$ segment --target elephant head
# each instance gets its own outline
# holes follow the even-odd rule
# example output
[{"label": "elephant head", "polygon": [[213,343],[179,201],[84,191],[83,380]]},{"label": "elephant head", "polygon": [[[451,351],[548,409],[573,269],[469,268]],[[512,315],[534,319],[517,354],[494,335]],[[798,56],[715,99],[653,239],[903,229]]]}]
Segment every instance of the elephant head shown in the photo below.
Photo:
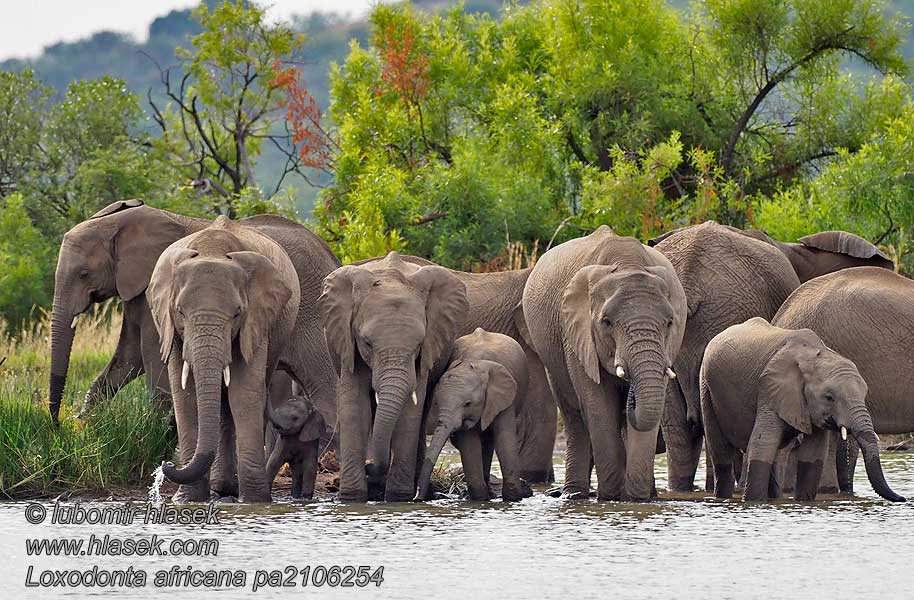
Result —
[{"label": "elephant head", "polygon": [[159,255],[172,243],[187,234],[187,226],[175,220],[167,213],[146,207],[138,200],[129,200],[111,204],[65,234],[60,249],[55,277],[55,287],[51,320],[51,369],[49,393],[51,415],[57,421],[66,380],[77,317],[92,304],[117,296],[128,302],[145,291]]},{"label": "elephant head", "polygon": [[285,437],[297,437],[300,442],[307,442],[317,440],[323,434],[325,423],[321,415],[314,407],[310,400],[300,395],[290,396],[279,408],[274,408],[271,403],[267,401],[268,415],[270,420],[279,435]]},{"label": "elephant head", "polygon": [[434,438],[427,450],[418,482],[419,486],[418,499],[427,497],[432,472],[442,449],[449,436],[459,430],[469,430],[477,425],[484,431],[489,428],[497,416],[507,410],[512,410],[517,392],[517,382],[503,365],[489,360],[463,360],[452,363],[433,390],[427,428]]},{"label": "elephant head", "polygon": [[357,359],[371,369],[371,387],[375,391],[377,405],[366,467],[369,479],[374,485],[383,480],[390,463],[390,448],[393,431],[407,401],[419,402],[418,394],[423,400],[429,372],[436,363],[449,357],[455,336],[466,315],[468,304],[465,285],[447,269],[439,266],[418,266],[407,263],[396,253],[392,252],[382,260],[357,266],[353,265],[341,267],[327,277],[319,301],[328,347],[340,373],[353,373]]},{"label": "elephant head", "polygon": [[879,456],[878,441],[865,401],[868,388],[853,362],[827,347],[815,333],[808,329],[796,331],[768,362],[760,379],[760,396],[768,399],[778,416],[794,430],[805,435],[811,435],[814,428],[838,431],[845,440],[848,432],[855,438],[864,454],[867,475],[875,493],[891,501],[905,501],[890,489],[884,477]]},{"label": "elephant head", "polygon": [[593,265],[582,268],[571,280],[564,291],[561,309],[561,322],[565,343],[570,346],[587,376],[597,384],[602,380],[601,369],[630,383],[627,405],[628,422],[638,431],[648,431],[658,426],[665,398],[667,379],[675,376],[671,366],[682,340],[685,325],[686,301],[682,288],[671,269],[660,266],[630,269],[612,265]]},{"label": "elephant head", "polygon": [[217,238],[225,236],[225,243],[219,245],[232,251],[213,256],[182,246],[174,245],[162,254],[153,273],[147,294],[153,317],[161,338],[162,358],[167,361],[172,352],[178,350],[183,361],[181,387],[185,388],[190,377],[194,380],[198,417],[197,445],[192,460],[180,470],[169,462],[162,467],[169,480],[184,484],[199,480],[208,470],[215,456],[220,428],[222,384],[231,386],[231,365],[237,360],[232,356],[235,342],[246,368],[265,368],[263,364],[252,364],[273,323],[292,295],[292,289],[274,264],[262,254],[242,250],[237,240],[232,244],[232,235],[221,231]]}]

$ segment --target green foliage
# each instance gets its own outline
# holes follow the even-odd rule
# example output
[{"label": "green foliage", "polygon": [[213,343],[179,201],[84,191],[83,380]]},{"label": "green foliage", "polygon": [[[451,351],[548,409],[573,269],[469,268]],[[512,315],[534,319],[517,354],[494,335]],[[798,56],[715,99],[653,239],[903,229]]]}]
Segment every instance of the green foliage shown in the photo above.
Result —
[{"label": "green foliage", "polygon": [[52,291],[54,250],[49,242],[32,223],[26,210],[22,196],[17,193],[8,197],[0,208],[0,314],[6,322],[7,332],[18,331],[30,316],[34,305],[45,306],[50,302]]}]

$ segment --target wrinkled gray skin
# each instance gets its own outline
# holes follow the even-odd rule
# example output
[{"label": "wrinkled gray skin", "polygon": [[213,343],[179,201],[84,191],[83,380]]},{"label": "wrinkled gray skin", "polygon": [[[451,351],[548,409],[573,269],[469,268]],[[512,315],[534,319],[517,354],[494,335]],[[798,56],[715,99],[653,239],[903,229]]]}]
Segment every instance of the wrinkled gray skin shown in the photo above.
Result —
[{"label": "wrinkled gray skin", "polygon": [[698,379],[705,348],[711,339],[729,326],[739,324],[753,317],[772,318],[785,299],[800,284],[790,262],[772,246],[740,234],[731,228],[710,221],[664,237],[655,247],[667,257],[675,269],[687,297],[688,315],[683,342],[674,363],[677,379],[669,385],[662,423],[662,431],[667,454],[670,491],[692,491],[703,440]]},{"label": "wrinkled gray skin", "polygon": [[446,269],[438,266],[419,266],[405,261],[394,251],[382,260],[342,267],[327,277],[319,302],[328,346],[340,373],[338,397],[341,473],[339,499],[357,503],[373,497],[381,495],[388,501],[408,501],[415,497],[416,463],[424,454],[423,415],[427,388],[442,373],[460,325],[466,317],[468,304],[465,285]]},{"label": "wrinkled gray skin", "polygon": [[[914,353],[911,334],[914,330],[914,281],[887,270],[869,266],[841,271],[820,277],[803,284],[786,300],[774,318],[774,325],[786,328],[809,328],[816,332],[828,346],[854,362],[869,388],[866,404],[873,421],[875,432],[881,434],[900,434],[914,431],[914,371],[911,367],[911,357]],[[851,492],[856,452],[847,457],[840,439],[832,437],[832,453],[827,462],[820,491],[833,491],[835,480],[842,491]],[[830,470],[832,474],[831,482],[825,479]],[[835,457],[834,447],[842,446]]]},{"label": "wrinkled gray skin", "polygon": [[[209,473],[218,448],[223,456],[236,453],[240,501],[270,502],[270,489],[264,473],[264,414],[267,390],[272,374],[279,362],[287,357],[299,311],[300,288],[294,265],[284,250],[269,237],[221,216],[210,227],[171,244],[158,259],[147,289],[147,299],[160,337],[162,360],[167,360],[178,432],[181,469],[170,463],[162,464],[165,477],[180,484],[175,501],[200,501],[209,499]],[[235,429],[235,448],[229,446],[221,424],[231,421]],[[223,389],[227,395],[229,413],[223,413]]]},{"label": "wrinkled gray skin", "polygon": [[592,461],[597,470],[599,498],[646,500],[656,494],[653,477],[654,451],[668,383],[668,370],[677,356],[685,327],[687,309],[684,291],[670,262],[660,252],[628,237],[616,236],[608,227],[602,226],[590,235],[561,244],[545,253],[533,269],[523,294],[523,312],[533,347],[544,362],[554,394],[558,399],[567,437],[565,494],[570,497],[588,497]]},{"label": "wrinkled gray skin", "polygon": [[491,498],[488,484],[493,453],[497,453],[502,475],[502,499],[513,502],[526,496],[518,474],[518,444],[515,414],[526,398],[527,372],[526,355],[521,345],[508,336],[487,332],[480,328],[469,335],[460,338],[455,342],[449,365],[431,393],[427,429],[433,436],[425,455],[418,482],[417,499],[427,499],[429,491],[431,475],[445,442],[449,439],[460,452],[465,477],[471,500],[483,501]]},{"label": "wrinkled gray skin", "polygon": [[267,412],[277,441],[269,455],[266,468],[267,480],[271,486],[282,465],[288,463],[292,471],[292,497],[298,499],[311,499],[313,495],[318,465],[318,458],[320,438],[326,427],[320,413],[306,397],[298,395],[290,397],[275,409],[269,402]]},{"label": "wrinkled gray skin", "polygon": [[[75,318],[94,303],[117,296],[124,302],[124,317],[118,345],[108,365],[92,384],[87,394],[83,412],[99,401],[104,401],[144,371],[160,397],[167,400],[169,392],[167,369],[159,354],[160,341],[144,294],[157,259],[170,244],[210,225],[211,221],[190,218],[147,206],[137,199],[112,203],[67,233],[61,245],[56,275],[51,330],[50,410],[57,419],[65,385],[73,339]],[[323,241],[301,225],[280,217],[262,214],[238,222],[267,235],[285,249],[295,265],[301,288],[301,301],[296,329],[296,344],[285,366],[305,387],[329,424],[335,422],[336,377],[320,329],[320,320],[316,305],[324,277],[339,266],[339,262]],[[212,484],[221,495],[237,495],[233,461],[217,458]]]},{"label": "wrinkled gray skin", "polygon": [[[450,270],[448,271],[465,284],[469,306],[466,318],[458,330],[458,336],[467,335],[479,327],[489,332],[507,335],[517,341],[524,350],[527,357],[528,383],[526,397],[516,414],[520,452],[520,477],[529,483],[554,482],[554,475],[552,463],[557,427],[556,403],[551,393],[542,362],[521,331],[524,324],[520,305],[522,300],[523,290],[532,268],[520,270],[484,273],[472,273]],[[435,264],[423,258],[405,255],[403,260],[422,266]],[[373,258],[353,264],[359,265],[381,259]]]},{"label": "wrinkled gray skin", "polygon": [[795,499],[803,501],[815,500],[827,451],[827,430],[846,430],[864,450],[868,477],[875,492],[890,501],[905,501],[890,489],[883,475],[876,436],[865,401],[868,388],[853,362],[827,347],[813,331],[808,329],[790,330],[772,326],[762,318],[753,318],[743,324],[729,327],[708,344],[700,375],[701,401],[708,448],[714,467],[716,496],[730,499],[734,486],[734,464],[739,450],[746,452],[749,470],[743,500],[761,500],[780,497],[780,487],[773,468],[779,448],[794,444],[797,460]]}]

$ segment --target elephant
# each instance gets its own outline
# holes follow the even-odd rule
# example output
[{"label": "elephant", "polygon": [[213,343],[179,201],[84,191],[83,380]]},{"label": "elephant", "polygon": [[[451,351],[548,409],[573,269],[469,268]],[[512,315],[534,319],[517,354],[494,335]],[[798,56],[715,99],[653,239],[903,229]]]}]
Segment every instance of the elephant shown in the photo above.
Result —
[{"label": "elephant", "polygon": [[423,417],[427,388],[442,372],[468,308],[466,287],[451,271],[439,266],[421,266],[405,261],[397,252],[391,252],[382,260],[341,267],[326,277],[319,302],[327,344],[339,373],[338,401],[341,469],[339,497],[341,501],[360,502],[369,498],[369,485],[374,497],[382,490],[386,501],[409,501],[415,497],[417,460],[424,455]]},{"label": "elephant", "polygon": [[527,366],[525,350],[511,337],[477,328],[472,334],[460,337],[455,341],[449,364],[430,395],[427,429],[433,436],[425,457],[419,477],[417,499],[427,499],[432,472],[445,443],[449,438],[460,453],[470,498],[479,502],[491,499],[488,484],[493,451],[497,454],[502,476],[502,498],[506,501],[521,500],[526,494],[519,477],[519,460],[515,409],[526,399]]},{"label": "elephant", "polygon": [[[885,269],[873,267],[859,267],[840,271],[813,279],[803,284],[789,296],[774,317],[773,324],[787,329],[808,328],[816,332],[829,347],[853,361],[869,387],[866,403],[877,434],[900,434],[914,431],[914,371],[911,360],[914,349],[914,281]],[[823,477],[822,488],[827,491],[853,492],[852,479],[856,458],[856,451],[848,455],[842,441],[832,436],[832,446]],[[853,447],[853,440],[848,440],[848,446]]]},{"label": "elephant", "polygon": [[278,407],[273,407],[271,403],[267,402],[267,412],[275,434],[276,442],[268,458],[266,469],[267,481],[271,485],[281,467],[288,462],[292,471],[292,497],[296,499],[311,499],[313,495],[318,465],[320,438],[327,426],[320,413],[306,397],[294,394]]},{"label": "elephant", "polygon": [[666,236],[658,243],[648,241],[671,262],[685,291],[688,307],[688,316],[681,348],[673,364],[677,379],[669,385],[661,427],[666,448],[670,491],[692,491],[703,439],[699,393],[699,373],[706,346],[718,334],[730,326],[741,323],[753,317],[772,318],[788,295],[799,286],[799,280],[787,258],[770,245],[745,236],[732,228],[709,221]]},{"label": "elephant", "polygon": [[700,373],[701,404],[708,449],[714,468],[716,497],[731,498],[734,486],[734,463],[738,449],[747,454],[748,474],[743,499],[754,501],[780,497],[780,487],[773,468],[779,448],[791,443],[797,456],[795,500],[815,501],[828,448],[827,431],[839,430],[845,440],[849,432],[864,450],[867,474],[874,491],[888,501],[905,501],[888,486],[881,467],[877,439],[865,400],[868,388],[854,363],[830,348],[811,329],[783,329],[757,317],[725,329],[708,344]]},{"label": "elephant", "polygon": [[[61,246],[55,278],[55,290],[51,321],[50,412],[57,421],[64,389],[77,316],[92,304],[117,296],[123,301],[123,321],[118,345],[108,365],[95,380],[88,391],[82,414],[98,401],[104,400],[144,371],[160,398],[167,399],[170,392],[166,367],[159,354],[160,340],[144,294],[159,255],[173,242],[209,226],[212,221],[191,218],[147,206],[141,200],[126,200],[111,204],[66,233]],[[299,280],[301,299],[297,327],[299,333],[292,357],[280,366],[304,386],[328,423],[336,423],[335,397],[337,380],[323,336],[316,303],[324,277],[341,264],[324,241],[303,226],[278,216],[258,215],[237,222],[268,236],[285,249],[295,265]],[[234,495],[237,491],[230,459],[223,464],[220,456],[219,465],[221,472],[214,482],[221,495]],[[281,386],[277,393],[281,399],[287,397],[285,376],[275,373],[270,387]]]},{"label": "elephant", "polygon": [[[270,501],[270,491],[264,464],[264,416],[267,389],[276,366],[293,355],[300,301],[300,285],[294,264],[286,252],[271,237],[220,216],[207,228],[172,243],[158,259],[145,294],[160,338],[161,359],[167,362],[177,425],[182,469],[169,462],[162,465],[164,476],[180,485],[175,500],[201,501],[209,498],[208,474],[219,448],[221,456],[236,454],[240,500],[255,502]],[[234,424],[236,448],[230,448],[221,423],[230,421]],[[223,414],[223,383],[228,400],[227,413]]]},{"label": "elephant", "polygon": [[[476,273],[448,270],[457,278],[463,282],[466,288],[469,305],[467,317],[458,330],[458,337],[472,333],[475,329],[480,328],[492,333],[500,333],[515,339],[524,350],[527,357],[528,382],[526,396],[516,413],[518,429],[520,477],[529,483],[554,482],[553,455],[557,430],[557,414],[556,403],[549,387],[542,361],[522,335],[523,317],[520,308],[523,290],[532,268],[511,271]],[[403,260],[422,266],[436,264],[421,257],[403,255]],[[357,265],[377,260],[381,257],[353,263]]]},{"label": "elephant", "polygon": [[656,494],[653,476],[653,459],[668,380],[676,376],[671,367],[682,342],[687,313],[685,292],[670,261],[658,251],[644,245],[634,238],[615,235],[605,224],[586,237],[570,240],[545,252],[534,267],[524,288],[522,309],[530,342],[545,364],[549,382],[561,410],[567,438],[564,494],[570,498],[588,497],[591,466],[596,466],[599,499],[618,499],[647,500]]}]

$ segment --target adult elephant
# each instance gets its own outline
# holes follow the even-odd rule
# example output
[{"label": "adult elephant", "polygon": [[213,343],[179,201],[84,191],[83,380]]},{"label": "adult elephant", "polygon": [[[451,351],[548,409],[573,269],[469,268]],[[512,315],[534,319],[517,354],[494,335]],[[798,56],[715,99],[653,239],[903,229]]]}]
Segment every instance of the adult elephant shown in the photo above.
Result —
[{"label": "adult elephant", "polygon": [[[175,500],[204,501],[210,497],[208,475],[218,448],[224,457],[236,450],[240,500],[270,501],[270,491],[264,470],[264,417],[266,393],[273,371],[282,360],[288,366],[295,358],[294,339],[305,332],[296,331],[300,302],[300,289],[297,272],[287,253],[270,237],[221,216],[209,227],[171,244],[158,259],[146,293],[155,325],[160,336],[162,360],[167,361],[178,431],[182,469],[170,463],[163,464],[164,476],[180,484]],[[231,419],[235,426],[236,449],[225,444],[222,422]],[[228,400],[228,411],[223,415],[222,396],[224,386]]]},{"label": "adult elephant", "polygon": [[648,242],[666,256],[676,271],[687,298],[688,316],[681,348],[673,364],[678,378],[668,386],[666,404],[662,420],[662,431],[667,453],[669,485],[671,491],[692,491],[703,440],[699,386],[699,374],[706,346],[719,332],[756,316],[770,321],[787,296],[800,284],[791,264],[783,254],[769,244],[752,239],[729,227],[710,221],[683,229],[665,237],[658,243]]},{"label": "adult elephant", "polygon": [[370,488],[373,494],[382,490],[387,501],[409,501],[415,494],[417,460],[424,454],[423,413],[427,388],[442,372],[468,308],[466,286],[447,269],[439,266],[420,266],[404,261],[399,254],[392,252],[382,260],[341,267],[326,278],[319,302],[327,343],[340,375],[338,397],[341,472],[339,498],[345,501],[366,501]]},{"label": "adult elephant", "polygon": [[687,307],[685,294],[671,262],[658,251],[641,244],[637,239],[615,235],[609,227],[602,226],[588,236],[566,242],[544,253],[529,276],[523,295],[523,312],[532,345],[544,362],[552,388],[562,413],[567,439],[564,493],[571,497],[588,497],[591,465],[596,466],[599,498],[647,500],[655,493],[652,463],[669,377],[676,377],[671,368],[681,345],[686,321]]},{"label": "adult elephant", "polygon": [[[553,454],[557,429],[557,414],[556,403],[549,386],[542,361],[522,333],[524,322],[520,308],[524,288],[532,268],[518,270],[484,273],[472,273],[447,269],[451,274],[462,282],[466,289],[468,308],[466,317],[457,330],[457,337],[472,334],[478,327],[488,332],[506,335],[517,341],[524,350],[527,361],[528,383],[525,396],[516,415],[519,450],[519,476],[529,483],[554,482]],[[436,264],[421,257],[404,255],[403,260],[423,267]],[[379,257],[353,263],[359,265],[380,260]]]},{"label": "adult elephant", "polygon": [[[827,346],[854,362],[869,388],[866,402],[876,433],[894,434],[914,432],[914,342],[914,282],[889,270],[871,267],[859,267],[840,271],[813,279],[803,284],[789,296],[775,316],[773,325],[789,329],[808,328],[817,333]],[[845,461],[845,452],[838,451],[836,457],[834,451],[826,464],[822,484],[828,492],[839,486],[842,491],[852,491],[852,476],[856,452]]]},{"label": "adult elephant", "polygon": [[[117,347],[107,366],[95,379],[87,392],[83,411],[100,401],[108,398],[140,374],[146,373],[150,384],[158,396],[167,398],[170,393],[166,368],[159,355],[160,342],[144,295],[157,259],[171,243],[212,224],[208,220],[192,218],[147,206],[140,199],[114,202],[66,233],[61,246],[57,266],[51,324],[50,412],[57,420],[65,386],[77,316],[95,303],[117,296],[123,301],[123,322]],[[326,421],[335,423],[335,377],[320,327],[320,319],[315,304],[319,295],[323,278],[340,265],[327,244],[301,225],[280,217],[265,215],[241,220],[239,224],[254,228],[278,242],[291,258],[299,276],[301,299],[298,328],[306,334],[300,339],[301,367],[295,375],[312,395]]]}]

